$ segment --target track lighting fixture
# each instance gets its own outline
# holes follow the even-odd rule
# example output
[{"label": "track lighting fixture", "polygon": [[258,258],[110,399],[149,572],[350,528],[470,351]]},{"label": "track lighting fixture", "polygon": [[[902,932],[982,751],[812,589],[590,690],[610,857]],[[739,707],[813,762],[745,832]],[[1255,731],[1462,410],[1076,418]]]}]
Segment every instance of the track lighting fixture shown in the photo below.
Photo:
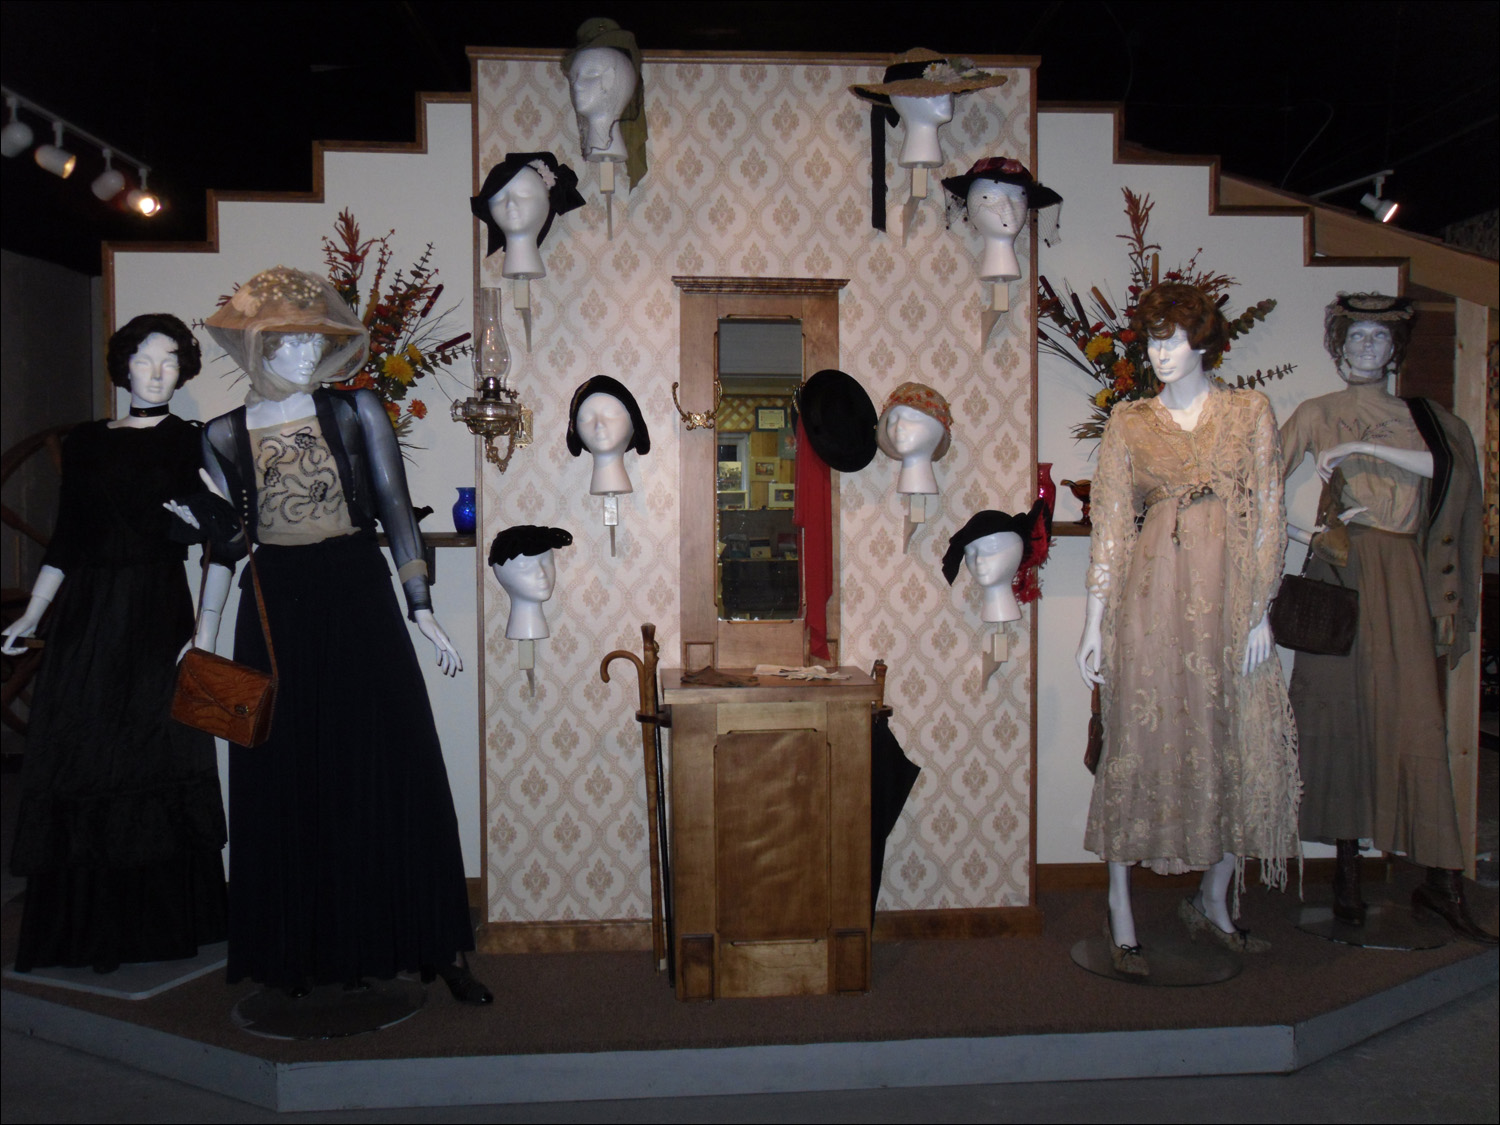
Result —
[{"label": "track lighting fixture", "polygon": [[126,206],[145,217],[156,216],[163,208],[162,200],[148,189],[147,180],[150,169],[144,162],[95,136],[8,88],[0,87],[10,112],[8,122],[0,131],[0,152],[7,158],[18,156],[32,146],[34,139],[32,127],[18,115],[22,109],[49,122],[54,130],[53,143],[37,146],[32,155],[39,166],[65,180],[77,167],[77,155],[63,148],[63,133],[67,132],[71,140],[86,142],[98,147],[105,168],[91,181],[90,190],[100,200],[107,203],[119,195],[127,186],[126,175],[112,166],[115,156],[136,166],[140,186],[127,193]]},{"label": "track lighting fixture", "polygon": [[8,95],[5,100],[10,112],[10,120],[0,131],[0,153],[6,158],[12,158],[29,148],[33,142],[33,133],[29,125],[18,118],[18,97]]},{"label": "track lighting fixture", "polygon": [[63,123],[56,119],[53,123],[54,135],[54,143],[39,146],[34,153],[35,162],[41,167],[59,177],[65,179],[71,175],[76,165],[77,157],[63,148]]},{"label": "track lighting fixture", "polygon": [[1360,200],[1361,205],[1370,211],[1377,220],[1387,224],[1395,215],[1399,207],[1397,202],[1383,199],[1384,181],[1393,174],[1393,169],[1386,169],[1375,173],[1363,175],[1352,180],[1312,194],[1310,198],[1321,199],[1341,191],[1368,183],[1374,187],[1373,193],[1365,191]]},{"label": "track lighting fixture", "polygon": [[106,147],[102,151],[106,169],[91,183],[91,190],[98,199],[107,202],[121,192],[125,186],[125,179],[122,173],[112,167],[112,150]]}]

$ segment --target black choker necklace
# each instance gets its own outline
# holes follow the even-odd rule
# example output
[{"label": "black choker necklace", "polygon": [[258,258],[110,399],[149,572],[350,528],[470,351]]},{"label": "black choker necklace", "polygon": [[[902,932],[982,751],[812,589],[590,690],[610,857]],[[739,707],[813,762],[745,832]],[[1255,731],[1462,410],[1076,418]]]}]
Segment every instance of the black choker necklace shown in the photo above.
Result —
[{"label": "black choker necklace", "polygon": [[157,417],[167,414],[169,410],[169,403],[148,407],[136,407],[132,406],[129,410],[130,417],[139,418]]}]

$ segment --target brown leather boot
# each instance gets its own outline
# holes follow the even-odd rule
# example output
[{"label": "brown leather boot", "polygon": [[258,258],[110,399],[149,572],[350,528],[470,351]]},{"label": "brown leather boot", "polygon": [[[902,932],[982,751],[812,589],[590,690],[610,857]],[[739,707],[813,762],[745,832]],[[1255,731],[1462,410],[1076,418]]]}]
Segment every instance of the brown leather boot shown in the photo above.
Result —
[{"label": "brown leather boot", "polygon": [[1458,938],[1480,944],[1493,945],[1500,943],[1500,938],[1481,928],[1471,917],[1464,897],[1462,871],[1429,867],[1425,883],[1414,890],[1412,897],[1413,913],[1420,917],[1425,910],[1440,918],[1448,924]]},{"label": "brown leather boot", "polygon": [[1337,853],[1334,881],[1334,896],[1333,915],[1339,922],[1354,926],[1364,926],[1366,919],[1366,906],[1361,895],[1361,854],[1358,840],[1339,839],[1335,841]]}]

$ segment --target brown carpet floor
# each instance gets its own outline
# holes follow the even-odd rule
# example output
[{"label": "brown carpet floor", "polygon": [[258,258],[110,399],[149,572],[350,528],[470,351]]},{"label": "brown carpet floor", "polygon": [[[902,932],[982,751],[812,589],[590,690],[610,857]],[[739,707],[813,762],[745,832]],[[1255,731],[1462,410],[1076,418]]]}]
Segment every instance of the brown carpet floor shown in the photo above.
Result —
[{"label": "brown carpet floor", "polygon": [[[120,1001],[8,979],[6,988],[278,1062],[680,1048],[1280,1024],[1305,1021],[1483,951],[1461,942],[1422,952],[1362,951],[1297,932],[1289,920],[1297,898],[1256,888],[1246,892],[1241,924],[1273,940],[1272,952],[1247,959],[1242,974],[1225,984],[1193,989],[1144,988],[1100,978],[1077,968],[1068,957],[1073,942],[1098,932],[1104,912],[1102,891],[1059,892],[1041,895],[1046,931],[1037,938],[877,943],[871,992],[862,996],[679,1003],[647,953],[474,956],[473,969],[496,993],[497,1004],[483,1010],[457,1005],[440,983],[429,989],[427,1004],[414,1018],[374,1034],[329,1041],[296,1042],[261,1039],[232,1026],[229,1010],[256,985],[227,986],[214,974],[143,1002]],[[1194,884],[1184,877],[1181,889],[1136,891],[1137,923],[1149,950],[1151,934],[1177,933],[1176,903]],[[1366,889],[1370,901],[1406,902],[1418,872],[1398,863],[1394,883]],[[1497,924],[1497,892],[1469,884],[1475,915],[1492,930]],[[21,905],[13,901],[0,916],[0,955],[12,959]],[[1308,885],[1308,901],[1327,897],[1327,886]]]}]

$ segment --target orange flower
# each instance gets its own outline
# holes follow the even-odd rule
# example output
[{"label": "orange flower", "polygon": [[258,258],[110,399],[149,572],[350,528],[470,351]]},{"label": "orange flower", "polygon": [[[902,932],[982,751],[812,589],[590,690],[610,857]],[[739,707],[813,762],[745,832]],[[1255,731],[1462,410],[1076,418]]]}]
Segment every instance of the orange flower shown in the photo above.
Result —
[{"label": "orange flower", "polygon": [[393,425],[398,424],[400,412],[399,408],[394,402],[385,402],[383,405]]},{"label": "orange flower", "polygon": [[418,419],[424,419],[427,414],[427,409],[424,402],[420,400],[413,400],[409,407],[409,411],[412,416]]}]

